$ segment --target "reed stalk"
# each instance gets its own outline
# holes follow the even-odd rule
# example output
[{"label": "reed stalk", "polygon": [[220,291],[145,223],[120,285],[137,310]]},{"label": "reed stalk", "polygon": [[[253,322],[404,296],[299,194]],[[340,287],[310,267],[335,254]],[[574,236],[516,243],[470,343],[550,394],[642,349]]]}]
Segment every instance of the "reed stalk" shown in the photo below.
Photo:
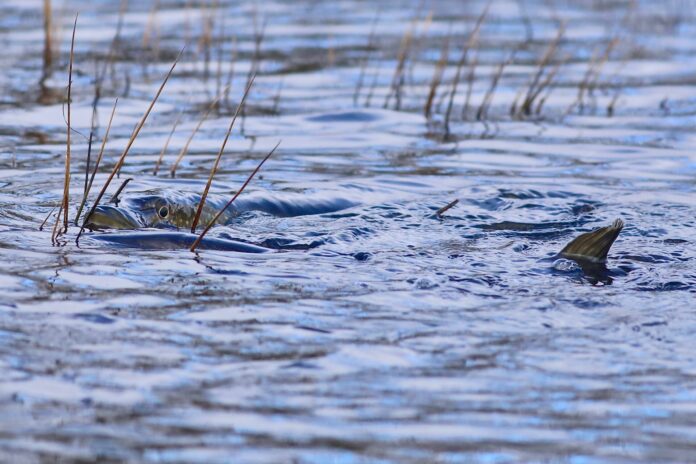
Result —
[{"label": "reed stalk", "polygon": [[[70,51],[67,96],[67,126],[66,149],[65,165],[64,186],[62,205],[63,213],[63,233],[67,233],[68,227],[69,201],[70,176],[71,156],[71,107],[72,85],[72,74],[74,59],[74,48],[76,28],[79,12],[75,17],[72,34]],[[61,234],[56,227],[56,237]]]},{"label": "reed stalk", "polygon": [[129,151],[140,132],[165,86],[172,74],[184,51],[184,48],[182,48],[165,77],[163,81],[147,109],[140,121],[135,128],[123,152],[111,172],[89,211],[85,216],[76,240],[78,240],[92,214],[93,214],[104,195],[109,185],[115,176],[120,170],[124,163]]},{"label": "reed stalk", "polygon": [[43,4],[44,28],[44,38],[43,61],[43,75],[47,76],[53,63],[53,50],[52,15],[51,0],[44,0]]},{"label": "reed stalk", "polygon": [[454,206],[459,203],[459,199],[455,199],[446,205],[438,209],[435,213],[437,217],[442,217],[443,214]]},{"label": "reed stalk", "polygon": [[535,100],[545,87],[549,85],[555,73],[551,72],[547,74],[545,80],[541,81],[552,58],[555,54],[565,31],[565,26],[562,22],[554,39],[549,45],[539,62],[537,67],[537,71],[533,77],[529,85],[524,99],[517,112],[516,116],[528,116],[532,114],[533,105]]},{"label": "reed stalk", "polygon": [[399,89],[402,78],[406,60],[410,51],[416,20],[414,19],[409,28],[405,32],[400,44],[399,51],[397,57],[397,65],[394,71],[391,82],[389,91],[385,99],[383,106],[386,109],[389,105],[390,101],[393,95],[397,100],[396,107],[397,111],[400,103]]},{"label": "reed stalk", "polygon": [[202,126],[209,116],[212,111],[217,107],[218,103],[222,96],[223,95],[219,95],[209,104],[208,108],[199,121],[190,135],[185,144],[180,151],[175,161],[170,169],[170,173],[171,177],[175,177],[178,166],[188,152],[191,143],[193,139]]},{"label": "reed stalk", "polygon": [[116,98],[112,110],[108,124],[104,135],[99,153],[97,157],[93,171],[84,193],[82,200],[76,215],[74,224],[77,226],[81,214],[87,199],[97,172],[104,153],[105,148],[112,124],[118,102],[118,98]]},{"label": "reed stalk", "polygon": [[90,130],[88,145],[87,157],[85,167],[85,178],[84,182],[83,195],[86,195],[88,182],[89,178],[89,171],[91,159],[92,146],[94,131]]},{"label": "reed stalk", "polygon": [[232,198],[216,215],[210,222],[190,247],[190,251],[194,252],[204,237],[226,210],[246,188],[250,182],[268,159],[271,157],[282,141],[279,141],[269,153],[264,158],[246,180],[242,186],[235,194]]},{"label": "reed stalk", "polygon": [[153,175],[157,176],[160,166],[173,136],[183,114],[183,109],[177,116],[170,132],[163,147],[157,160],[153,171]]},{"label": "reed stalk", "polygon": [[237,118],[241,112],[255,80],[256,75],[253,75],[237,107],[229,126],[222,144],[216,158],[205,187],[200,199],[194,219],[192,223],[191,232],[194,233],[200,219],[205,202],[214,177],[217,171],[221,159]]},{"label": "reed stalk", "polygon": [[476,76],[475,72],[478,65],[479,51],[478,44],[478,40],[476,43],[477,47],[476,47],[474,56],[471,63],[467,77],[467,89],[464,103],[461,114],[461,119],[466,119],[468,113],[475,80]]},{"label": "reed stalk", "polygon": [[233,42],[230,59],[230,67],[227,76],[227,80],[224,95],[225,105],[229,107],[229,98],[230,90],[232,86],[234,78],[235,68],[235,64],[237,59],[238,47],[238,39],[236,34],[233,39]]},{"label": "reed stalk", "polygon": [[449,96],[447,108],[444,119],[445,137],[448,137],[450,132],[449,125],[454,100],[461,76],[462,68],[466,64],[468,53],[472,46],[478,39],[479,32],[485,18],[486,18],[490,5],[490,1],[489,1],[480,16],[479,16],[473,29],[469,35],[468,39],[465,44],[458,62],[455,74]]},{"label": "reed stalk", "polygon": [[108,203],[113,203],[117,205],[118,205],[119,201],[119,196],[125,188],[130,181],[134,179],[132,178],[129,178],[125,179],[117,190],[112,196]]},{"label": "reed stalk", "polygon": [[368,38],[367,47],[367,52],[361,63],[360,71],[353,96],[353,104],[356,105],[364,82],[366,68],[375,47],[374,44],[377,26],[380,14],[379,10],[375,15]]},{"label": "reed stalk", "polygon": [[433,102],[437,93],[437,90],[442,81],[445,69],[448,61],[450,40],[451,40],[451,32],[452,24],[450,23],[447,35],[443,42],[439,59],[435,67],[429,88],[429,92],[424,107],[424,114],[426,119],[430,120],[432,111]]},{"label": "reed stalk", "polygon": [[45,225],[48,221],[50,217],[55,211],[58,207],[59,206],[54,206],[46,217],[41,224],[38,229],[39,231],[43,231],[43,229]]},{"label": "reed stalk", "polygon": [[506,66],[508,66],[513,60],[517,50],[514,50],[509,57],[499,65],[497,70],[492,79],[489,87],[477,111],[476,116],[477,122],[486,119],[488,114],[488,110],[492,102],[493,97]]}]

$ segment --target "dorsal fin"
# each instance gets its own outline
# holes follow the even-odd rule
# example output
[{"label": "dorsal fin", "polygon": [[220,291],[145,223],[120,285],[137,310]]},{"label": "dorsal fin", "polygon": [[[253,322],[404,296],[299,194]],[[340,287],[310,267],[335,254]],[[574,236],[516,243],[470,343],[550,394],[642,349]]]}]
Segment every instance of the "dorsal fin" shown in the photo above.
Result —
[{"label": "dorsal fin", "polygon": [[583,259],[594,262],[601,263],[605,262],[609,250],[620,233],[623,228],[624,224],[621,219],[617,219],[609,226],[599,228],[591,232],[582,234],[573,240],[564,247],[560,254],[565,257],[573,259]]}]

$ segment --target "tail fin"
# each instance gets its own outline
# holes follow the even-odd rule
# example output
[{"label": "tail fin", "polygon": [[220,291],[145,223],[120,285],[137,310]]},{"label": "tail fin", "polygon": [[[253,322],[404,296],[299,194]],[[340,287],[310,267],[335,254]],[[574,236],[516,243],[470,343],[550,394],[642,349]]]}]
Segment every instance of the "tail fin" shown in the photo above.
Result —
[{"label": "tail fin", "polygon": [[611,225],[597,229],[591,232],[582,234],[573,240],[564,247],[560,254],[565,257],[572,259],[582,259],[594,262],[601,263],[605,262],[609,250],[620,233],[624,225],[622,219],[616,219]]}]

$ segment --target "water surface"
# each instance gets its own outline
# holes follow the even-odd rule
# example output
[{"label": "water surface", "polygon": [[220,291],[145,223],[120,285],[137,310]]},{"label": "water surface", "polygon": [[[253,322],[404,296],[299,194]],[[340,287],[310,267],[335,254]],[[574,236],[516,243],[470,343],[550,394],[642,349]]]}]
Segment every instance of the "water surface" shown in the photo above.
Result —
[{"label": "water surface", "polygon": [[[449,1],[219,2],[218,10],[184,1],[136,2],[127,7],[97,108],[99,144],[115,97],[121,99],[95,186],[100,188],[181,46],[190,43],[122,169],[121,179],[132,177],[124,196],[155,190],[200,193],[254,62],[255,36],[265,25],[256,80],[243,118],[234,129],[212,191],[231,195],[279,138],[283,144],[243,195],[252,198],[341,199],[356,205],[330,214],[281,217],[249,211],[231,225],[213,228],[212,237],[242,241],[274,250],[260,255],[220,251],[156,250],[114,246],[93,237],[110,232],[88,232],[75,244],[76,226],[52,245],[50,231],[37,228],[62,196],[65,131],[63,105],[72,14],[78,9],[72,115],[74,128],[71,216],[82,192],[96,71],[109,53],[119,17],[119,2],[71,2],[55,6],[59,41],[54,70],[42,80],[42,2],[12,1],[0,5],[2,56],[0,124],[0,460],[15,462],[71,461],[216,462],[687,462],[696,454],[695,258],[696,195],[694,143],[696,31],[688,2],[597,2],[493,1],[456,93],[447,136],[444,116],[462,47],[486,3]],[[607,274],[598,279],[554,255],[575,235],[609,223],[621,217],[627,225],[610,253]],[[543,76],[558,66],[539,114],[511,116],[510,105],[525,92],[562,21],[566,30]],[[173,179],[168,170],[211,101],[226,86],[235,55],[230,93],[202,126]],[[422,112],[431,80],[447,36],[450,56],[429,122]],[[404,33],[415,29],[397,94],[390,90]],[[475,116],[500,65],[514,51],[481,122]],[[580,104],[574,104],[589,69],[597,66],[613,37],[618,39]],[[157,177],[151,174],[178,114],[182,114]],[[215,19],[207,65],[204,24],[211,11]],[[439,219],[434,211],[456,198],[461,202]]]}]

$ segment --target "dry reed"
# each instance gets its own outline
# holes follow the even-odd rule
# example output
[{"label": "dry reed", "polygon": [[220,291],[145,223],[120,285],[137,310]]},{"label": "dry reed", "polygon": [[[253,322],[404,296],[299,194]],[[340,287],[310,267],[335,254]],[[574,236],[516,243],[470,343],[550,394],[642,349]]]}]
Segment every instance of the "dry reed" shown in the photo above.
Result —
[{"label": "dry reed", "polygon": [[53,61],[53,50],[52,19],[52,15],[51,0],[44,0],[43,5],[44,27],[44,38],[43,61],[43,75],[47,76],[52,65]]},{"label": "dry reed", "polygon": [[77,227],[80,216],[85,204],[103,156],[105,148],[112,124],[118,101],[116,97],[112,110],[99,153],[97,157],[93,171],[84,193],[82,200],[76,215],[74,223]]},{"label": "dry reed", "polygon": [[[70,177],[71,155],[71,109],[72,87],[72,74],[74,59],[74,48],[76,28],[79,12],[75,17],[72,34],[70,53],[67,94],[67,126],[66,149],[65,166],[64,187],[62,203],[63,215],[63,229],[62,233],[66,233],[68,229],[69,199]],[[60,233],[59,229],[55,227],[54,241]]]},{"label": "dry reed", "polygon": [[416,18],[414,18],[410,26],[405,32],[401,41],[397,57],[397,65],[394,71],[391,82],[389,91],[385,99],[383,106],[386,110],[393,95],[396,100],[395,109],[399,110],[401,97],[400,90],[402,84],[405,65],[407,59],[410,51],[413,38],[414,30],[416,23]]},{"label": "dry reed", "polygon": [[108,203],[113,203],[117,205],[120,201],[119,196],[125,188],[130,181],[134,179],[128,178],[123,181],[121,185],[117,190],[112,196]]},{"label": "dry reed", "polygon": [[424,107],[424,116],[429,120],[432,113],[432,107],[434,99],[437,93],[437,89],[442,81],[445,69],[448,62],[450,39],[451,41],[451,32],[452,24],[450,24],[447,35],[443,42],[439,59],[435,67],[432,79],[431,80],[429,88],[429,92]]},{"label": "dry reed", "polygon": [[230,90],[232,87],[234,76],[235,68],[235,64],[237,59],[238,47],[238,39],[235,34],[233,41],[230,60],[230,65],[229,70],[227,76],[227,80],[225,89],[224,94],[224,100],[226,105],[229,106],[229,98]]},{"label": "dry reed", "polygon": [[185,144],[180,151],[176,159],[170,169],[170,173],[171,177],[175,177],[178,166],[188,152],[191,143],[193,139],[202,126],[209,116],[212,111],[216,108],[220,99],[223,95],[218,95],[209,105],[206,111],[201,118],[190,135]]},{"label": "dry reed", "polygon": [[240,189],[235,194],[232,198],[215,216],[201,233],[190,247],[190,251],[194,252],[204,237],[217,221],[220,217],[227,209],[245,189],[253,178],[265,163],[273,154],[281,143],[280,140],[269,153],[264,158],[246,180]]},{"label": "dry reed", "polygon": [[183,114],[183,109],[177,116],[170,132],[168,136],[157,160],[153,172],[154,177],[159,173],[159,168],[173,136]]},{"label": "dry reed", "polygon": [[[552,81],[555,75],[554,71],[547,73],[546,70],[558,47],[565,31],[565,26],[562,22],[554,39],[549,45],[539,61],[536,72],[528,85],[526,94],[520,106],[515,113],[515,117],[530,116],[533,111],[533,106],[536,99],[541,93]],[[543,81],[541,80],[545,73],[546,77]]]},{"label": "dry reed", "polygon": [[491,83],[476,113],[476,119],[479,121],[486,119],[488,114],[488,109],[489,109],[496,90],[503,73],[506,66],[510,64],[514,58],[517,50],[516,50],[511,53],[509,58],[501,63],[498,68],[491,81]]},{"label": "dry reed", "polygon": [[256,75],[253,75],[248,85],[247,86],[234,114],[229,126],[222,144],[216,158],[205,187],[200,199],[194,219],[192,223],[191,232],[193,233],[199,221],[213,179],[216,173],[221,159],[237,118],[245,104],[248,95],[255,80]]},{"label": "dry reed", "polygon": [[442,217],[443,214],[454,206],[459,203],[459,199],[455,199],[446,205],[438,209],[435,213],[437,217]]},{"label": "dry reed", "polygon": [[154,106],[162,92],[165,86],[172,74],[184,51],[184,48],[182,48],[165,77],[154,97],[140,121],[135,128],[123,152],[111,172],[89,211],[85,216],[77,238],[78,240],[89,219],[96,209],[100,201],[103,197],[107,189],[117,172],[119,172],[125,161],[127,155],[135,140],[139,134]]},{"label": "dry reed", "polygon": [[45,225],[48,221],[50,217],[58,207],[59,206],[54,206],[46,217],[41,224],[38,229],[39,231],[43,231],[43,229]]},{"label": "dry reed", "polygon": [[375,47],[374,41],[375,41],[376,30],[380,15],[379,10],[375,15],[368,38],[367,47],[367,52],[362,61],[358,78],[353,96],[353,104],[356,105],[364,82],[366,68]]},{"label": "dry reed", "polygon": [[490,5],[490,0],[477,20],[473,30],[471,31],[462,51],[460,58],[457,65],[449,96],[447,108],[445,114],[444,123],[445,137],[448,137],[450,132],[449,126],[451,114],[455,97],[461,76],[461,72],[463,67],[466,63],[469,51],[473,45],[478,39],[480,29],[487,15]]}]

